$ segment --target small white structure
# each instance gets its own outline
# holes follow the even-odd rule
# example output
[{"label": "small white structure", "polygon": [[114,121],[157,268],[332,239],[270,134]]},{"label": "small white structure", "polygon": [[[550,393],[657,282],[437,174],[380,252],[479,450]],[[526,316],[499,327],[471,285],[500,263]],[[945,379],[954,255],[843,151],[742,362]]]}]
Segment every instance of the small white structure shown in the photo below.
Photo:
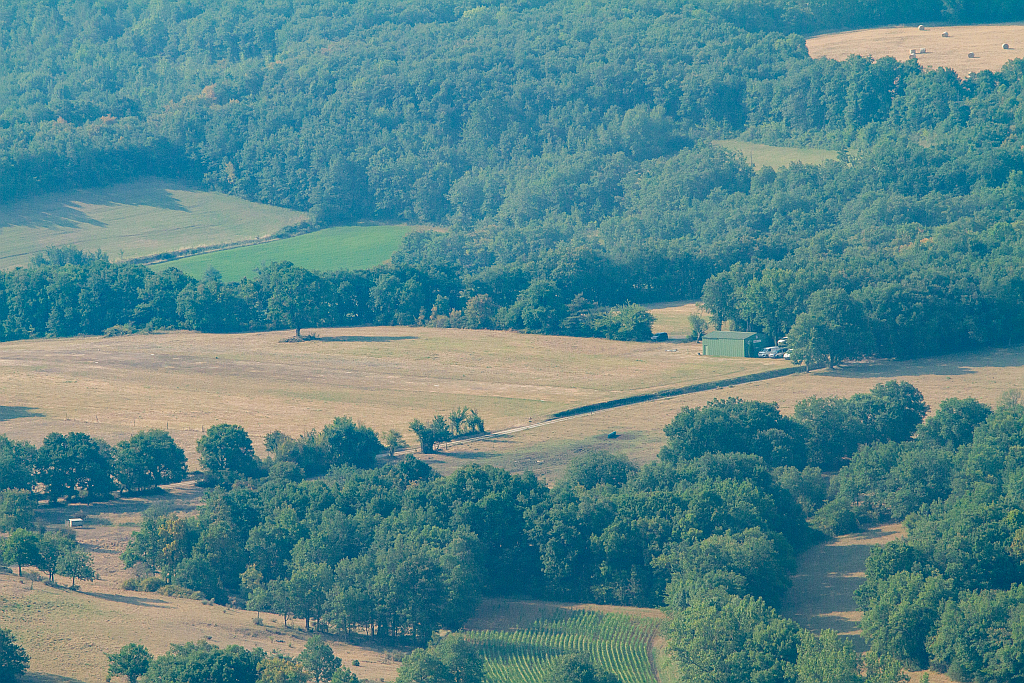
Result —
[{"label": "small white structure", "polygon": [[1006,50],[1010,49],[1010,47],[1008,43],[1003,43],[1002,45],[1002,49]]},{"label": "small white structure", "polygon": [[910,55],[913,56],[917,54],[917,50],[915,49],[910,49]]},{"label": "small white structure", "polygon": [[940,35],[943,37],[949,38],[949,34],[948,32],[944,32]]},{"label": "small white structure", "polygon": [[918,54],[924,54],[927,52],[926,48],[922,48],[918,50]]},{"label": "small white structure", "polygon": [[80,528],[84,525],[83,519],[79,518],[69,518],[67,521],[68,526],[71,528]]}]

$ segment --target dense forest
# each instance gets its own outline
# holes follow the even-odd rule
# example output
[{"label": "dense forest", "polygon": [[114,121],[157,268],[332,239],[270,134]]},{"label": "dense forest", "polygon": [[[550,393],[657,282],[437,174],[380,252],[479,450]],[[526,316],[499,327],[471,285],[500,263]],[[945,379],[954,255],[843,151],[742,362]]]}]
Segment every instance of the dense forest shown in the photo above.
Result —
[{"label": "dense forest", "polygon": [[[260,461],[245,430],[235,425],[214,425],[197,443],[208,495],[196,515],[184,516],[153,506],[121,556],[138,573],[124,588],[238,604],[295,618],[307,629],[349,638],[381,638],[426,644],[439,629],[459,629],[484,597],[519,597],[663,607],[674,616],[669,640],[688,679],[747,680],[810,681],[826,666],[857,679],[861,659],[835,634],[811,635],[774,611],[786,592],[798,552],[829,535],[848,532],[859,524],[926,514],[938,520],[929,538],[942,537],[944,500],[962,480],[987,476],[1014,454],[1003,436],[1024,425],[1024,408],[1009,399],[995,411],[973,400],[950,400],[924,422],[927,408],[917,388],[893,380],[848,398],[803,399],[793,417],[783,416],[775,404],[729,398],[682,410],[665,429],[668,440],[657,461],[640,467],[621,456],[592,455],[575,458],[559,483],[543,484],[534,476],[474,464],[442,477],[414,457],[378,460],[387,440],[350,418],[340,418],[297,440],[275,431],[264,438],[272,456]],[[68,535],[33,530],[36,503],[102,499],[117,490],[146,490],[183,477],[180,450],[165,432],[150,429],[112,447],[84,434],[50,434],[40,446],[0,439],[0,474],[18,486],[0,494],[0,528],[9,531],[5,559],[75,579],[91,579],[91,564]],[[920,652],[899,649],[906,639],[929,637],[898,622],[879,635],[871,602],[866,629],[877,645],[864,662],[875,682],[898,681],[898,661],[912,661]],[[1002,574],[1013,560],[970,548],[961,553],[957,571],[977,577],[976,562],[999,581],[1012,582],[1016,574]],[[984,537],[1012,543],[1021,527],[1009,501],[991,511],[992,531],[977,527]],[[924,559],[902,545],[885,568],[923,573]],[[872,601],[878,582],[890,578],[873,558],[862,600]],[[1004,603],[1013,606],[1017,590],[990,579],[985,588],[1001,588]],[[966,446],[988,439],[984,456],[967,456]],[[125,461],[147,475],[125,482]]]},{"label": "dense forest", "polygon": [[[0,13],[0,199],[160,173],[260,201],[308,210],[319,225],[358,218],[398,218],[445,224],[447,231],[414,234],[388,264],[368,272],[306,273],[232,284],[120,264],[66,265],[66,255],[3,274],[0,301],[3,340],[161,326],[217,331],[367,323],[465,326],[641,338],[643,325],[596,321],[611,305],[701,297],[716,321],[780,336],[794,326],[805,335],[823,320],[837,320],[840,337],[829,352],[806,351],[804,357],[915,356],[949,345],[1006,345],[1024,331],[1019,232],[1024,155],[1020,133],[1021,62],[963,79],[948,70],[925,70],[914,61],[809,59],[800,34],[902,21],[1005,21],[1024,17],[1024,9],[1011,1],[882,3],[866,0],[705,0],[632,3],[328,2],[208,3],[182,0],[157,3],[9,3]],[[710,141],[733,136],[784,146],[812,145],[841,150],[839,162],[758,170]],[[293,285],[318,305],[300,322],[275,312],[292,299]]]}]

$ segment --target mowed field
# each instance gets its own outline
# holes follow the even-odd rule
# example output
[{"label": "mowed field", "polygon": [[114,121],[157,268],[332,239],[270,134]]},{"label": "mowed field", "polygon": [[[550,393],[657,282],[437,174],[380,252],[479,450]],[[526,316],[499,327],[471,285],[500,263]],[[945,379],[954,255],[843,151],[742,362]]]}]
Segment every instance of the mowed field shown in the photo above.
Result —
[{"label": "mowed field", "polygon": [[[60,526],[67,516],[82,516],[88,521],[75,535],[93,557],[100,580],[83,583],[79,592],[50,587],[10,574],[0,574],[0,627],[13,630],[30,658],[30,672],[23,680],[27,683],[99,683],[105,680],[108,662],[105,655],[131,642],[143,644],[155,655],[163,654],[173,642],[208,641],[220,647],[235,644],[296,657],[311,634],[304,631],[302,622],[289,621],[287,628],[281,615],[263,613],[263,625],[254,624],[256,613],[152,593],[125,591],[120,586],[135,573],[125,568],[118,557],[142,519],[141,512],[152,503],[187,515],[201,502],[203,491],[190,482],[167,486],[167,495],[142,498],[128,498],[87,505],[74,505],[61,509],[40,509],[40,521],[51,527]],[[395,679],[398,665],[387,646],[361,647],[330,636],[325,638],[337,654],[362,680],[373,681]],[[64,587],[70,582],[60,578],[59,583]],[[359,668],[352,665],[353,659],[360,662]]]},{"label": "mowed field", "polygon": [[733,151],[745,158],[756,169],[767,167],[778,169],[794,163],[801,163],[809,165],[818,165],[830,160],[836,160],[838,156],[838,151],[815,148],[800,148],[782,147],[755,143],[737,139],[713,141],[713,144]]},{"label": "mowed field", "polygon": [[[999,71],[1004,64],[1012,59],[1024,58],[1024,25],[1012,24],[966,26],[926,26],[923,31],[914,26],[879,28],[821,35],[808,38],[806,42],[810,57],[826,57],[842,61],[852,55],[877,58],[889,56],[902,61],[910,58],[910,50],[926,50],[924,54],[917,54],[916,58],[923,66],[937,68],[951,68],[962,77],[985,70]],[[1002,44],[1008,44],[1010,49],[1003,49]],[[941,36],[945,31],[949,37]]]},{"label": "mowed field", "polygon": [[[653,459],[666,440],[663,429],[683,406],[699,406],[714,398],[731,396],[776,402],[789,414],[800,399],[812,395],[853,395],[890,379],[905,379],[921,389],[933,410],[945,397],[972,396],[994,405],[1005,390],[1024,387],[1024,349],[999,349],[910,361],[874,361],[749,383],[603,411],[542,425],[547,416],[568,408],[652,391],[786,367],[785,360],[704,358],[697,343],[639,343],[519,334],[512,332],[390,327],[319,330],[320,341],[281,344],[290,332],[220,335],[179,332],[111,338],[41,339],[0,344],[0,433],[39,444],[49,431],[82,431],[115,443],[144,428],[166,427],[194,461],[196,441],[205,428],[222,421],[246,427],[262,455],[262,436],[276,429],[296,436],[346,414],[378,430],[399,429],[415,444],[407,424],[464,405],[477,409],[490,432],[525,426],[523,431],[449,447],[424,459],[443,473],[469,463],[488,463],[515,471],[532,470],[545,479],[556,480],[572,456],[596,452],[620,453],[641,462]],[[686,317],[697,308],[692,304],[663,304],[655,309],[655,328],[678,340],[690,332]]]},{"label": "mowed field", "polygon": [[238,281],[245,277],[252,277],[261,265],[277,262],[289,261],[298,266],[312,270],[366,269],[384,263],[400,247],[405,236],[418,228],[410,225],[374,225],[359,224],[329,228],[289,238],[205,253],[161,263],[153,266],[154,270],[162,270],[172,266],[199,279],[211,268],[218,270],[226,282]]},{"label": "mowed field", "polygon": [[269,236],[286,227],[299,224],[307,219],[306,213],[256,203],[220,193],[199,191],[169,180],[148,179],[108,187],[51,194],[0,205],[0,269],[28,264],[34,254],[54,245],[74,245],[86,251],[104,250],[113,261],[134,258],[187,248],[230,243]]},{"label": "mowed field", "polygon": [[[657,389],[670,388],[779,367],[778,361],[700,357],[698,344],[642,343],[518,334],[510,332],[390,327],[319,330],[319,341],[282,343],[291,332],[221,335],[180,332],[112,338],[87,337],[10,342],[0,345],[0,433],[38,443],[50,431],[83,431],[116,443],[142,428],[167,428],[192,457],[201,431],[219,421],[243,425],[260,447],[263,436],[276,428],[296,436],[324,425],[336,416],[349,415],[378,430],[405,429],[413,418],[425,419],[463,405],[477,409],[490,431],[530,424],[560,410]],[[499,443],[480,442],[484,455],[499,454]]]}]

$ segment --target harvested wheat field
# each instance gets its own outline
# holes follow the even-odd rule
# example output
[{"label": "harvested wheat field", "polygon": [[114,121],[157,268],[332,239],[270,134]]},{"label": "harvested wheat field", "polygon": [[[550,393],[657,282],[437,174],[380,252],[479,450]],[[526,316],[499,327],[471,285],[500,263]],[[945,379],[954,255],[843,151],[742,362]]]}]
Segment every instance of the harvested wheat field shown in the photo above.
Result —
[{"label": "harvested wheat field", "polygon": [[380,327],[319,330],[316,342],[284,343],[290,332],[219,335],[178,332],[110,338],[88,337],[18,341],[0,344],[0,383],[4,388],[0,411],[0,433],[37,443],[50,431],[81,431],[114,442],[144,428],[166,428],[191,456],[203,428],[225,421],[245,427],[259,447],[263,435],[277,429],[296,436],[346,414],[378,430],[404,429],[413,418],[425,419],[463,405],[477,409],[491,431],[526,423],[566,408],[650,391],[763,371],[779,365],[764,359],[707,358],[696,355],[700,345],[655,344],[521,334],[509,332],[423,328]]},{"label": "harvested wheat field", "polygon": [[[877,58],[889,56],[902,61],[911,58],[910,50],[915,50],[917,59],[921,65],[934,68],[951,68],[962,77],[985,70],[998,71],[1007,61],[1024,57],[1024,26],[1013,24],[967,26],[925,26],[923,31],[916,26],[879,28],[820,35],[806,39],[806,44],[811,57],[826,57],[842,61],[852,55]],[[1005,43],[1010,49],[1002,49]]]},{"label": "harvested wheat field", "polygon": [[[78,539],[92,554],[100,580],[83,583],[78,593],[67,588],[67,580],[59,579],[64,588],[49,587],[25,577],[0,573],[0,627],[16,627],[19,641],[31,659],[30,673],[23,679],[29,683],[98,683],[106,679],[107,661],[104,653],[115,652],[129,642],[141,643],[155,655],[163,654],[172,643],[206,640],[221,647],[233,644],[294,656],[300,653],[308,636],[301,622],[290,621],[286,629],[282,616],[263,613],[263,625],[254,624],[256,613],[152,593],[125,591],[120,586],[135,573],[123,567],[119,556],[141,520],[141,512],[152,504],[187,514],[201,502],[202,491],[188,482],[165,487],[166,495],[141,498],[123,498],[105,502],[39,509],[39,521],[57,527],[69,516],[85,517],[87,525],[75,533]],[[328,636],[327,640],[346,666],[354,669],[362,680],[394,680],[398,665],[388,648],[365,648]],[[360,662],[359,668],[352,667],[352,659]]]},{"label": "harvested wheat field", "polygon": [[[868,391],[878,383],[893,380],[908,381],[920,389],[933,412],[946,397],[973,397],[992,406],[998,403],[1004,391],[1024,388],[1024,349],[997,349],[908,361],[867,361],[850,363],[843,367],[797,374],[627,406],[581,416],[509,435],[465,444],[453,445],[450,450],[426,458],[437,469],[445,473],[470,462],[487,462],[516,471],[530,469],[549,481],[556,480],[573,456],[595,452],[621,453],[639,462],[652,461],[667,440],[663,430],[683,406],[700,406],[715,398],[737,397],[778,403],[783,413],[792,414],[795,404],[807,396],[847,396]],[[712,360],[697,356],[696,345],[678,344],[665,347],[694,355],[695,360]],[[617,438],[607,438],[613,430]]]}]

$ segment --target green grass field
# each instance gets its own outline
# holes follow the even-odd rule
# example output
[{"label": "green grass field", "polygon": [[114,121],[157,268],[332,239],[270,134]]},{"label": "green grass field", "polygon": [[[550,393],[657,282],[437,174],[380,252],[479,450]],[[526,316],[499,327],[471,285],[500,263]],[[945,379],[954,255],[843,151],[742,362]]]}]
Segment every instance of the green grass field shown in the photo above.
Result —
[{"label": "green grass field", "polygon": [[408,225],[354,225],[330,228],[285,239],[201,254],[158,264],[152,267],[158,271],[173,266],[194,277],[201,277],[211,268],[217,269],[226,281],[237,281],[253,275],[259,266],[266,263],[288,261],[305,268],[316,270],[361,269],[376,266],[387,260],[400,246],[405,235],[418,228]]},{"label": "green grass field", "polygon": [[0,269],[29,264],[33,255],[49,246],[73,244],[86,251],[104,250],[114,261],[188,248],[229,243],[267,236],[308,219],[305,213],[256,203],[220,193],[195,190],[173,181],[153,178],[101,188],[56,193],[0,205]]},{"label": "green grass field", "polygon": [[811,165],[817,165],[829,160],[837,160],[838,152],[831,150],[811,148],[794,148],[773,146],[749,142],[737,139],[724,140],[714,141],[713,144],[733,151],[747,159],[757,169],[764,167],[781,168],[796,162]]},{"label": "green grass field", "polygon": [[648,646],[658,627],[657,621],[623,614],[602,614],[595,612],[568,612],[552,619],[540,620],[523,629],[497,631],[487,630],[465,632],[467,639],[479,645],[484,657],[487,683],[538,683],[548,670],[555,656],[574,653],[586,653],[597,666],[616,675],[622,683],[656,683],[648,656]]}]

